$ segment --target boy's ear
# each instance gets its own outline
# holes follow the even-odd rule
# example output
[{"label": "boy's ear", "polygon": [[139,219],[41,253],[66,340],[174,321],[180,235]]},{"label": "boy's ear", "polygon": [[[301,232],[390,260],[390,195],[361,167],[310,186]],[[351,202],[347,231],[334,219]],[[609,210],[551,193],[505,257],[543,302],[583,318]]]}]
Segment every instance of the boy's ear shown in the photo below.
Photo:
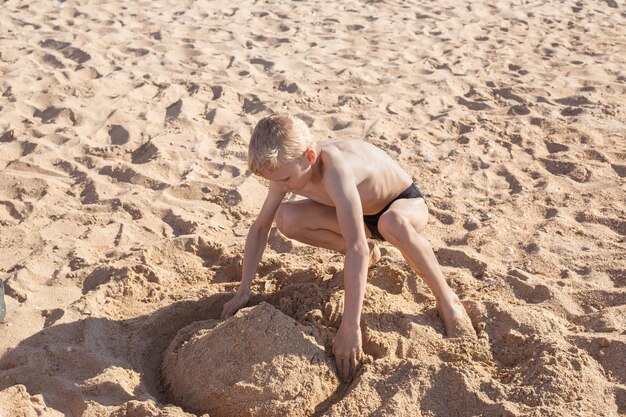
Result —
[{"label": "boy's ear", "polygon": [[314,163],[317,157],[316,151],[309,147],[310,148],[307,148],[305,152],[305,156],[309,163],[312,164]]}]

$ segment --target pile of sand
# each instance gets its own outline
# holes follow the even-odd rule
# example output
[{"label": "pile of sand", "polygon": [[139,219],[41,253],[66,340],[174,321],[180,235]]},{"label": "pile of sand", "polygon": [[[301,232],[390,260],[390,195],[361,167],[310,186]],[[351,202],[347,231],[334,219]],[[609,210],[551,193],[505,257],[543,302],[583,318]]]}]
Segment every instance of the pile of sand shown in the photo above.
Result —
[{"label": "pile of sand", "polygon": [[196,413],[208,413],[212,416],[272,416],[279,415],[301,417],[313,414],[317,406],[328,398],[340,384],[335,373],[334,361],[318,342],[315,329],[303,326],[266,303],[262,303],[257,306],[242,310],[234,317],[222,323],[213,320],[195,323],[180,330],[164,354],[163,377],[171,402]]},{"label": "pile of sand", "polygon": [[[209,383],[214,393],[230,381],[238,400],[229,402],[245,415],[245,401],[259,401],[267,414],[436,416],[449,415],[520,416],[615,416],[626,413],[626,191],[626,65],[623,4],[614,1],[582,2],[577,0],[498,3],[469,0],[412,1],[262,2],[242,0],[233,5],[205,0],[184,3],[139,0],[135,2],[7,0],[0,10],[0,278],[5,283],[7,316],[0,326],[0,411],[5,417],[36,414],[78,416],[191,417],[175,398],[177,383],[167,393],[162,384],[162,363],[173,382]],[[229,321],[216,321],[240,279],[245,236],[267,193],[266,183],[245,170],[248,140],[257,119],[280,110],[302,117],[317,140],[362,138],[386,150],[416,181],[425,194],[431,216],[426,231],[448,282],[464,303],[477,334],[476,340],[447,339],[431,293],[392,246],[383,243],[381,262],[369,271],[361,326],[367,362],[351,385],[336,384],[326,360],[309,365],[299,354],[329,355],[343,309],[343,289],[333,278],[342,267],[342,256],[290,241],[273,228],[253,288],[252,309]],[[270,326],[281,335],[275,338],[249,319],[254,314],[268,315],[275,308]],[[257,350],[245,349],[242,337],[258,337]],[[191,335],[193,322],[216,324]],[[291,380],[294,365],[311,375]],[[205,374],[188,363],[205,363]]]}]

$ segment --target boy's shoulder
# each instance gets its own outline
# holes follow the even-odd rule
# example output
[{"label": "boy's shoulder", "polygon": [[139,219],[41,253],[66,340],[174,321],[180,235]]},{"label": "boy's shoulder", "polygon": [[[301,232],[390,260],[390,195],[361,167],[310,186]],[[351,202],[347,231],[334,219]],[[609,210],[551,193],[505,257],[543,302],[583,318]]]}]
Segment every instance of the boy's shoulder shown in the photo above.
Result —
[{"label": "boy's shoulder", "polygon": [[361,170],[365,168],[372,168],[370,163],[380,159],[381,155],[379,153],[384,153],[381,149],[370,143],[359,139],[353,139],[349,140],[335,140],[320,143],[322,152],[320,156],[326,167],[348,168]]},{"label": "boy's shoulder", "polygon": [[346,158],[355,157],[359,158],[368,157],[375,157],[377,153],[382,151],[381,149],[370,143],[360,139],[353,139],[349,140],[337,140],[321,142],[322,151],[327,154],[332,158]]}]

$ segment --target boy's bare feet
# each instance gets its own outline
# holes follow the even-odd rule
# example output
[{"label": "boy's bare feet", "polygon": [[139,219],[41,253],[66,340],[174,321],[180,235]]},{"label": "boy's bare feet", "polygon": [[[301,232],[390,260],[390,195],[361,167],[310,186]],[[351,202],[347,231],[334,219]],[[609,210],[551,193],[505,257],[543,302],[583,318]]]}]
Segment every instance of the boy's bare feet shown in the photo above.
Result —
[{"label": "boy's bare feet", "polygon": [[437,309],[444,322],[447,336],[450,338],[461,337],[469,337],[476,338],[477,336],[470,319],[458,297],[455,296],[450,304],[437,301]]}]

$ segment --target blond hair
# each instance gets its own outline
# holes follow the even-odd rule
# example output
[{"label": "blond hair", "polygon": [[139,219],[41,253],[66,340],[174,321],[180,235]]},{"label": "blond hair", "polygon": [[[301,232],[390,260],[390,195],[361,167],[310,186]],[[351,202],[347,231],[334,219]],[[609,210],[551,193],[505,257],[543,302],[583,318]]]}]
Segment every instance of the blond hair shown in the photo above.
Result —
[{"label": "blond hair", "polygon": [[301,120],[286,114],[275,114],[261,119],[254,128],[249,145],[248,156],[248,169],[259,176],[262,170],[272,170],[289,162],[303,155],[307,147],[311,145],[311,136],[307,125]]}]

